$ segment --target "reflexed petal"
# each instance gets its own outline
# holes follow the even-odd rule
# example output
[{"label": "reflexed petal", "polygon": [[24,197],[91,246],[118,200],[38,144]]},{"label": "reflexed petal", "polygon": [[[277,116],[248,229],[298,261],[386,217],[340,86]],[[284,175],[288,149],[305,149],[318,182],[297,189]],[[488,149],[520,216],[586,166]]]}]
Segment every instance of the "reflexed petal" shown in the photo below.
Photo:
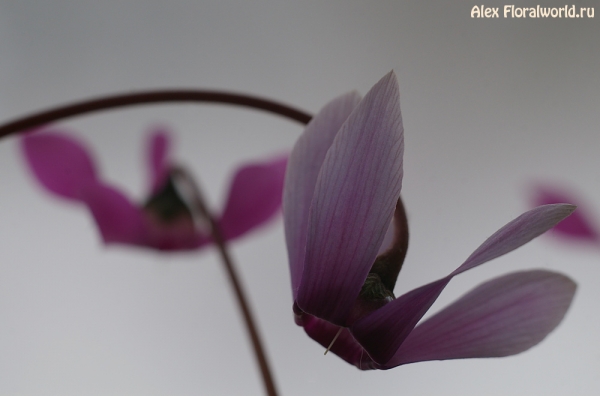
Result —
[{"label": "reflexed petal", "polygon": [[325,156],[339,130],[350,114],[360,101],[360,95],[355,92],[351,92],[335,99],[328,103],[311,121],[295,145],[290,155],[283,196],[283,205],[286,239],[288,250],[293,293],[295,299],[300,282],[304,260],[309,211],[314,193],[315,184]]},{"label": "reflexed petal", "polygon": [[51,131],[50,132],[27,134],[22,140],[22,148],[28,164],[40,183],[50,191],[63,197],[76,200],[80,199],[80,189],[89,183],[94,183],[97,179],[95,166],[90,154],[85,147],[75,140],[64,135]]},{"label": "reflexed petal", "polygon": [[509,223],[490,237],[456,270],[446,277],[409,292],[374,312],[362,318],[352,325],[351,331],[355,337],[367,351],[373,360],[379,364],[383,365],[387,364],[414,327],[435,301],[444,288],[454,276],[516,249],[547,230],[571,213],[576,208],[572,205],[564,204],[542,206],[525,213]]},{"label": "reflexed petal", "polygon": [[[139,245],[162,250],[184,250],[197,248],[211,242],[210,236],[198,233],[192,219],[185,218],[166,223],[160,219],[156,219],[151,211],[146,211],[130,202],[121,192],[99,181],[89,153],[80,143],[59,133],[48,132],[41,134],[29,134],[22,140],[22,147],[27,161],[41,183],[51,191],[63,197],[82,202],[89,208],[96,222],[105,243],[119,243]],[[148,159],[152,182],[158,188],[162,188],[160,179],[168,174],[168,137],[164,130],[158,130],[151,138],[148,153]],[[278,169],[280,195],[284,169]]]},{"label": "reflexed petal", "polygon": [[531,210],[523,214],[503,227],[486,240],[452,275],[456,275],[507,253],[523,245],[547,231],[571,214],[577,208],[573,205],[569,204],[553,204],[551,205],[544,205]]},{"label": "reflexed petal", "polygon": [[240,168],[235,174],[224,211],[219,221],[221,230],[225,239],[233,239],[262,224],[270,219],[280,211],[284,179],[288,156],[284,155],[267,162],[249,164]]},{"label": "reflexed petal", "polygon": [[386,364],[386,368],[419,361],[507,356],[523,352],[543,340],[561,321],[570,305],[575,292],[576,286],[572,280],[563,275],[547,271],[536,270],[514,273],[494,279],[479,286],[442,311],[425,321],[414,329],[391,360]]},{"label": "reflexed petal", "polygon": [[536,188],[534,200],[535,205],[539,205],[568,202],[575,204],[579,207],[573,214],[553,228],[552,231],[567,237],[576,239],[587,240],[593,242],[600,242],[600,237],[599,232],[594,226],[590,216],[582,207],[580,200],[574,196],[572,192],[563,191],[546,186],[538,185]]},{"label": "reflexed petal", "polygon": [[111,187],[97,183],[86,187],[82,193],[83,200],[90,210],[96,222],[105,243],[118,243],[138,245],[166,251],[195,249],[210,242],[210,237],[196,232],[192,221],[185,218],[173,223],[166,224],[158,222],[130,202],[122,193]]},{"label": "reflexed petal", "polygon": [[169,155],[170,141],[168,131],[164,128],[156,128],[152,135],[150,137],[148,151],[148,156],[150,175],[151,195],[160,190],[164,185],[169,173]]},{"label": "reflexed petal", "polygon": [[115,189],[98,183],[87,185],[82,191],[81,196],[82,201],[88,206],[98,226],[105,243],[115,243],[144,244],[147,242],[147,231],[141,211],[130,202],[125,196]]},{"label": "reflexed petal", "polygon": [[400,193],[402,177],[403,131],[399,101],[399,92],[395,76],[392,72],[383,78],[374,86],[351,114],[340,130],[326,156],[319,174],[309,215],[305,263],[297,299],[298,304],[304,311],[339,325],[344,325],[368,272],[374,261],[389,225]]}]

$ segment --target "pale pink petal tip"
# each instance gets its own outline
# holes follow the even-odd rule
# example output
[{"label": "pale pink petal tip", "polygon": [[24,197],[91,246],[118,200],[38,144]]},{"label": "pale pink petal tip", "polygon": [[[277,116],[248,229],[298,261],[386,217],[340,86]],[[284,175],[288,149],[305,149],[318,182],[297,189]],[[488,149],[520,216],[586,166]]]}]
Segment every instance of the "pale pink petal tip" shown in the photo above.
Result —
[{"label": "pale pink petal tip", "polygon": [[592,242],[600,242],[600,233],[594,223],[593,217],[588,212],[585,206],[579,197],[573,192],[566,189],[538,185],[535,189],[535,193],[532,200],[535,205],[548,204],[564,202],[568,202],[577,205],[577,211],[553,228],[552,232],[556,235],[575,240],[580,240]]},{"label": "pale pink petal tip", "polygon": [[250,163],[239,168],[235,174],[228,193],[227,202],[219,222],[224,237],[228,240],[236,238],[273,218],[280,210],[282,199],[283,186],[288,157],[287,153],[265,162]]},{"label": "pale pink petal tip", "polygon": [[21,141],[23,151],[26,161],[33,173],[41,184],[50,191],[62,197],[76,200],[80,199],[81,189],[90,183],[95,183],[97,179],[95,166],[90,154],[84,146],[75,140],[63,134],[51,130],[47,132],[36,132],[25,135]]}]

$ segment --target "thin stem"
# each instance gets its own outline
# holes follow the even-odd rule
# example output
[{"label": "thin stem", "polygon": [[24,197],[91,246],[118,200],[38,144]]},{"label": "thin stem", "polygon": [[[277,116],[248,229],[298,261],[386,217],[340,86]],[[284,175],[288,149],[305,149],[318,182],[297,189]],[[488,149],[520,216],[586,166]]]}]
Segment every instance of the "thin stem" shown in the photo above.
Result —
[{"label": "thin stem", "polygon": [[175,177],[183,179],[187,186],[192,189],[191,204],[195,206],[208,221],[211,227],[211,233],[214,241],[217,246],[230,282],[232,286],[248,332],[262,377],[267,396],[277,396],[277,392],[276,388],[262,343],[242,286],[235,266],[228,252],[221,230],[206,206],[203,196],[197,183],[193,181],[189,174],[179,167],[172,171]]},{"label": "thin stem", "polygon": [[308,123],[311,118],[309,114],[286,105],[277,102],[248,95],[205,90],[160,90],[158,91],[150,91],[128,94],[120,94],[79,102],[32,114],[0,125],[0,138],[10,134],[24,131],[56,121],[98,111],[131,106],[158,103],[187,102],[210,102],[236,105],[258,109],[277,114],[304,124]]}]

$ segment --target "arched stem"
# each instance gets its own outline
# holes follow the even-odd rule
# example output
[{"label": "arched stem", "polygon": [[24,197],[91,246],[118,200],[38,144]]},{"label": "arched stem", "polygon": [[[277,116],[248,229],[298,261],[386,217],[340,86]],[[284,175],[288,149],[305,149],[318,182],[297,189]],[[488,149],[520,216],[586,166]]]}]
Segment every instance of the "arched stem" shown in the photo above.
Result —
[{"label": "arched stem", "polygon": [[60,106],[53,109],[32,114],[0,125],[0,138],[12,134],[35,128],[53,122],[73,117],[105,110],[142,105],[164,103],[200,102],[229,104],[252,108],[274,113],[307,125],[312,116],[304,112],[280,103],[248,95],[206,90],[159,90],[125,94],[120,94],[79,102],[69,105]]}]

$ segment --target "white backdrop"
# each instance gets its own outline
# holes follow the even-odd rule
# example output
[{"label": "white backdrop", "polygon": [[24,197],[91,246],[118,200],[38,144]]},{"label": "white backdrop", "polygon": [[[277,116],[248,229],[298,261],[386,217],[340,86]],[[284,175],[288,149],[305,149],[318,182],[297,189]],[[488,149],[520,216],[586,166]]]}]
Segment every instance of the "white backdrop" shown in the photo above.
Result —
[{"label": "white backdrop", "polygon": [[[287,102],[313,113],[333,97],[355,88],[363,94],[390,69],[395,69],[400,84],[406,146],[403,192],[412,234],[408,256],[396,289],[396,295],[451,272],[493,231],[527,209],[528,188],[533,180],[557,181],[572,186],[600,208],[599,156],[600,94],[600,6],[593,0],[573,1],[576,6],[598,6],[596,19],[470,19],[470,1],[228,1],[21,0],[0,3],[0,122],[61,103],[119,91],[174,87],[216,88],[251,93]],[[44,194],[26,171],[14,137],[0,142],[0,395],[247,395],[263,393],[250,349],[214,248],[194,254],[165,254],[125,247],[103,247],[87,211]],[[600,318],[600,253],[590,248],[564,245],[546,236],[513,253],[454,279],[433,308],[432,313],[484,280],[512,271],[539,267],[565,272],[580,285],[573,306],[562,324],[544,342],[524,354],[509,358],[417,363],[382,372],[361,372],[324,351],[294,324],[281,218],[232,246],[259,321],[282,395],[332,394],[477,395],[591,395],[600,392]],[[177,134],[175,156],[198,176],[217,211],[231,171],[237,162],[289,150],[301,131],[301,126],[267,114],[214,105],[149,106],[80,118],[63,124],[93,147],[105,177],[141,200],[146,182],[142,160],[144,137],[148,126],[160,122],[171,126]],[[541,6],[565,6],[560,1],[546,0]],[[519,6],[541,4],[525,0]]]}]

